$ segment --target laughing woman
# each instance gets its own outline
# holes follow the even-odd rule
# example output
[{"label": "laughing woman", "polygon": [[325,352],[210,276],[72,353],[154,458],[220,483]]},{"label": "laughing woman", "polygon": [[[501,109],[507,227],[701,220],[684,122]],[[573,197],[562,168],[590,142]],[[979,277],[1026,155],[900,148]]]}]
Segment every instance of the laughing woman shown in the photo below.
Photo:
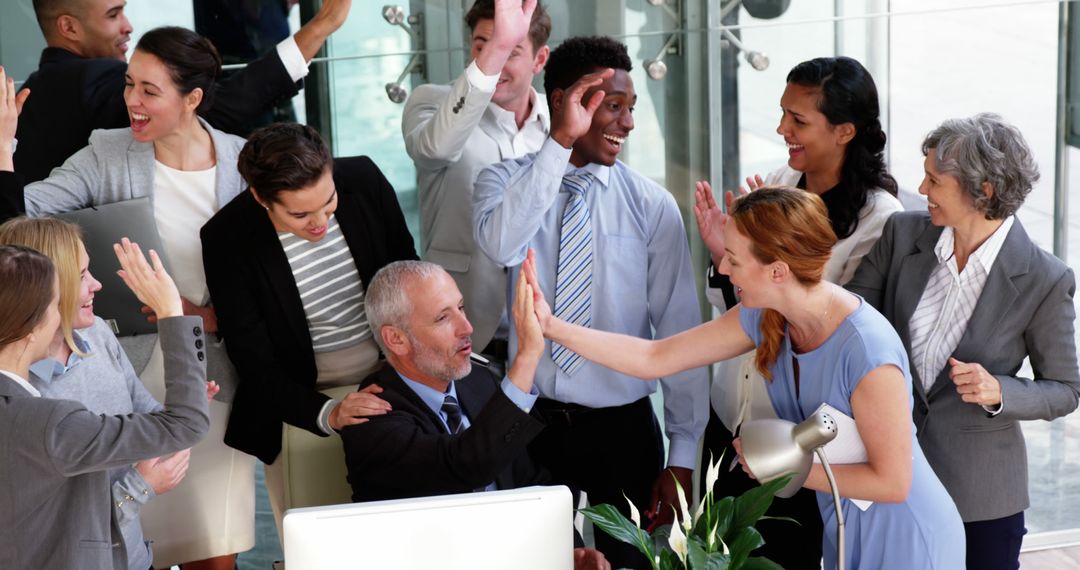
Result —
[{"label": "laughing woman", "polygon": [[[922,145],[926,175],[918,190],[928,198],[928,212],[906,212],[890,219],[881,238],[847,286],[876,307],[893,323],[910,354],[916,404],[913,411],[922,448],[959,509],[966,531],[968,568],[983,570],[1016,570],[1025,529],[1024,511],[1029,505],[1026,449],[1019,421],[1051,420],[1077,409],[1080,381],[1074,337],[1074,274],[1063,262],[1034,244],[1015,215],[1038,177],[1037,165],[1020,131],[996,115],[982,114],[969,118],[948,120],[929,134]],[[1032,379],[1018,376],[1026,358],[1030,358]]]},{"label": "laughing woman", "polygon": [[[151,198],[155,220],[184,301],[185,314],[202,316],[206,334],[216,333],[216,320],[205,281],[198,229],[217,211],[245,188],[235,164],[244,140],[212,128],[196,114],[207,105],[220,71],[220,56],[207,40],[184,28],[167,27],[150,30],[140,39],[128,67],[125,97],[132,128],[93,131],[88,146],[75,154],[45,180],[22,187],[6,151],[0,160],[0,217],[9,217],[22,211],[31,216],[42,216],[143,197]],[[223,436],[230,405],[216,400],[210,404],[212,424],[208,439],[192,450],[191,468],[185,481],[171,493],[156,500],[144,512],[144,531],[154,541],[155,567],[218,557],[222,568],[234,567],[233,554],[254,545],[254,458],[224,446]],[[160,399],[163,395],[162,360],[159,344],[134,346],[128,341],[124,346],[151,393]],[[210,377],[222,385],[222,397],[231,393],[236,377],[222,345],[210,336],[204,350]],[[15,95],[4,88],[4,104],[0,112],[0,149],[9,149],[15,130]]]},{"label": "laughing woman", "polygon": [[[852,417],[868,454],[864,463],[833,466],[847,529],[846,551],[842,553],[850,569],[955,569],[963,566],[963,528],[957,511],[917,444],[911,416],[911,377],[903,344],[889,323],[872,306],[821,277],[836,240],[823,203],[818,196],[797,189],[765,187],[738,199],[723,230],[725,256],[719,268],[742,293],[742,302],[719,318],[679,334],[659,340],[646,340],[574,325],[553,316],[539,289],[531,255],[524,266],[534,291],[536,311],[546,337],[594,362],[643,379],[661,377],[756,350],[754,358],[757,371],[768,380],[767,392],[778,417],[799,423],[825,403]],[[822,520],[832,520],[835,514],[828,481],[820,465],[814,465],[803,487],[814,490]],[[823,547],[826,570],[836,567],[837,527],[825,524]],[[850,499],[874,501],[865,511]]]}]

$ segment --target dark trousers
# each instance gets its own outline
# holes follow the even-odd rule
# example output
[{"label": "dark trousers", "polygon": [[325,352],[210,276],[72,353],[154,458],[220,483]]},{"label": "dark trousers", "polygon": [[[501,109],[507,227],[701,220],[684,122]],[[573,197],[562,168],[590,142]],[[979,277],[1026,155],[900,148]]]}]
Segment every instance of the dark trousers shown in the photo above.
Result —
[{"label": "dark trousers", "polygon": [[[823,525],[815,491],[802,489],[789,499],[776,498],[765,515],[775,517],[787,517],[797,520],[799,525],[788,521],[766,520],[759,521],[755,526],[765,540],[765,545],[754,551],[753,556],[764,556],[787,570],[821,570]],[[757,481],[746,475],[738,464],[730,472],[728,466],[737,456],[732,446],[733,436],[715,414],[710,410],[710,419],[705,432],[701,474],[701,485],[704,490],[704,474],[711,455],[713,462],[723,454],[719,478],[714,488],[714,497],[737,496],[758,485]]]},{"label": "dark trousers", "polygon": [[966,538],[966,567],[973,570],[1019,570],[1019,555],[1023,537],[1026,533],[1024,512],[1022,511],[1014,515],[992,520],[964,523]]},{"label": "dark trousers", "polygon": [[[605,408],[591,408],[544,399],[537,400],[536,409],[548,425],[530,445],[530,452],[535,460],[550,471],[554,484],[564,484],[587,492],[590,505],[610,504],[629,518],[629,509],[624,494],[643,512],[647,509],[653,484],[663,468],[662,441],[659,428],[648,397],[627,405]],[[597,549],[602,552],[614,568],[651,569],[649,562],[635,547],[612,538],[597,529],[594,535]]]}]

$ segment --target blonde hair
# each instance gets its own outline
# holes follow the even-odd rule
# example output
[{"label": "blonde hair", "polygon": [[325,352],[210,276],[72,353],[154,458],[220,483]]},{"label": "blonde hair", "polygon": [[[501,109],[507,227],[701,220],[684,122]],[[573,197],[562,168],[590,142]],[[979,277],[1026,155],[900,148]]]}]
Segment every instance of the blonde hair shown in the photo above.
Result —
[{"label": "blonde hair", "polygon": [[[819,196],[796,188],[776,186],[760,188],[738,199],[732,206],[731,216],[737,230],[751,241],[750,252],[763,265],[779,261],[786,263],[793,276],[803,285],[815,285],[823,279],[824,270],[837,239],[830,222],[825,204]],[[772,379],[769,367],[777,359],[784,334],[786,318],[776,310],[764,309],[761,323],[762,343],[757,347],[755,363],[760,373],[767,379]]]},{"label": "blonde hair", "polygon": [[79,226],[56,218],[37,218],[17,217],[0,225],[0,245],[19,245],[31,248],[43,254],[51,260],[56,267],[59,284],[59,310],[61,318],[61,329],[66,343],[73,352],[82,356],[87,356],[75,344],[73,336],[73,325],[79,306],[79,295],[81,284],[81,276],[79,255],[82,236]]}]

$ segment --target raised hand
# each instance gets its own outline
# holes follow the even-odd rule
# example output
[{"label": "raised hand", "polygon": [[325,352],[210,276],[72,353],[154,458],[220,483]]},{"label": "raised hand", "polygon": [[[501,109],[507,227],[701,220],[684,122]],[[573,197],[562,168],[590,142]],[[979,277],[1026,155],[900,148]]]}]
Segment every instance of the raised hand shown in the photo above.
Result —
[{"label": "raised hand", "polygon": [[493,36],[490,41],[500,47],[512,49],[524,41],[528,34],[533,14],[537,4],[537,0],[495,0],[495,11]]},{"label": "raised hand", "polygon": [[[758,189],[764,186],[764,179],[759,175],[757,174],[752,177],[746,177],[746,186],[739,186],[739,193],[738,197],[740,197]],[[728,192],[726,198],[726,204],[729,208],[735,197],[732,193]]]},{"label": "raised hand", "polygon": [[315,16],[300,28],[294,36],[294,40],[306,61],[310,61],[316,55],[330,35],[338,30],[343,24],[347,18],[352,6],[352,0],[323,0],[321,7]]},{"label": "raised hand", "polygon": [[4,68],[0,65],[0,171],[14,171],[13,158],[14,146],[13,142],[17,130],[18,118],[24,104],[30,93],[29,89],[23,89],[17,93],[14,84],[14,79],[7,76]]},{"label": "raised hand", "polygon": [[531,247],[528,251],[526,260],[522,265],[522,275],[530,287],[533,297],[533,308],[542,331],[546,331],[549,323],[553,316],[552,310],[546,300],[539,283],[535,266],[535,251]]},{"label": "raised hand", "polygon": [[557,92],[553,100],[553,105],[551,137],[565,148],[571,148],[578,138],[588,132],[591,127],[593,117],[603,100],[606,93],[602,90],[597,90],[585,101],[585,95],[588,90],[600,85],[604,80],[614,76],[614,70],[610,68],[605,69],[584,75],[565,91]]},{"label": "raised hand", "polygon": [[538,356],[543,352],[544,346],[543,332],[535,308],[535,300],[534,287],[529,281],[526,275],[526,265],[522,264],[516,289],[512,314],[518,338],[518,353],[522,354]]},{"label": "raised hand", "polygon": [[359,424],[367,422],[370,416],[385,415],[392,409],[390,404],[376,395],[384,390],[376,384],[372,384],[359,391],[348,394],[330,413],[329,424],[335,430],[339,430],[349,425]]},{"label": "raised hand", "polygon": [[137,298],[151,309],[158,319],[184,315],[181,298],[175,284],[163,266],[159,257],[154,250],[150,250],[150,264],[146,259],[138,245],[125,237],[120,244],[114,244],[114,250],[122,268],[117,273]]},{"label": "raised hand", "polygon": [[725,253],[725,243],[723,233],[723,229],[729,218],[719,207],[716,202],[710,184],[703,180],[695,183],[695,199],[694,214],[702,240],[710,252],[714,265],[718,266]]}]

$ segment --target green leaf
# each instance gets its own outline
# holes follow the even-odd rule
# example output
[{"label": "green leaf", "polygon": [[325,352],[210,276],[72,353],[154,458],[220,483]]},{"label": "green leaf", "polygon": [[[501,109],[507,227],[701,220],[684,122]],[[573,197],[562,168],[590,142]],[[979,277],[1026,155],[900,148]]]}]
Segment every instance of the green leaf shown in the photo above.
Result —
[{"label": "green leaf", "polygon": [[736,499],[732,524],[732,528],[736,528],[751,526],[765,514],[772,502],[776,491],[786,486],[790,479],[790,474],[779,478],[747,491]]},{"label": "green leaf", "polygon": [[714,552],[709,554],[708,554],[704,570],[726,570],[730,568],[730,557],[720,552]]},{"label": "green leaf", "polygon": [[659,553],[660,561],[658,568],[661,570],[684,570],[686,568],[675,553],[669,549],[665,549]]},{"label": "green leaf", "polygon": [[764,557],[750,557],[745,561],[741,567],[741,570],[784,570],[781,566]]},{"label": "green leaf", "polygon": [[693,530],[694,535],[702,537],[706,537],[711,528],[704,526],[703,522],[707,522],[711,525],[716,525],[717,531],[717,536],[724,536],[727,532],[731,524],[734,507],[735,499],[729,496],[719,500],[714,503],[705,516],[702,516]]},{"label": "green leaf", "polygon": [[592,507],[581,508],[580,512],[586,517],[598,528],[610,536],[635,547],[649,559],[653,559],[653,542],[651,537],[644,531],[636,526],[624,516],[614,507],[608,504],[603,504]]},{"label": "green leaf", "polygon": [[800,522],[790,517],[780,517],[774,516],[764,515],[758,519],[759,521],[764,520],[770,520],[788,522],[801,526]]},{"label": "green leaf", "polygon": [[697,537],[691,537],[688,541],[688,547],[687,566],[692,569],[699,570],[706,568],[707,553]]},{"label": "green leaf", "polygon": [[743,563],[749,556],[752,551],[764,545],[765,541],[758,531],[753,527],[744,527],[735,531],[727,542],[729,548],[732,568],[740,568]]}]

